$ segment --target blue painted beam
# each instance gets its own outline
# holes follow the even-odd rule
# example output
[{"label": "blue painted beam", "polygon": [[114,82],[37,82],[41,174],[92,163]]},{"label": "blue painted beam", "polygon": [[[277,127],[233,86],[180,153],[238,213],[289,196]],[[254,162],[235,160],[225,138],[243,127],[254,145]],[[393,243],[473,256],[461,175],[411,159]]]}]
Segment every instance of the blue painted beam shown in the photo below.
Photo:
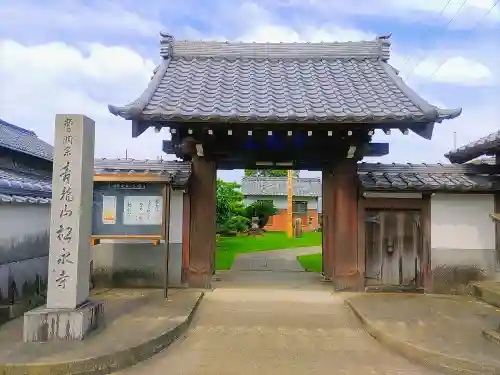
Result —
[{"label": "blue painted beam", "polygon": [[363,149],[362,156],[365,157],[377,157],[384,156],[389,154],[389,143],[370,143],[365,146],[367,147]]}]

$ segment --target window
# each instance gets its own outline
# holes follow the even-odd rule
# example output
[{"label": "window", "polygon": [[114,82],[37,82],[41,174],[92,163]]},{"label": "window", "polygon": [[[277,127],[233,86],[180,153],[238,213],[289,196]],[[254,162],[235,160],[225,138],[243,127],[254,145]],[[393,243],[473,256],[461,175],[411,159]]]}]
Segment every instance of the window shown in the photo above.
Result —
[{"label": "window", "polygon": [[301,215],[307,215],[307,201],[293,201],[292,204],[292,210],[294,214]]},{"label": "window", "polygon": [[261,202],[265,203],[274,204],[273,200],[264,200],[261,199],[257,200],[257,202]]}]

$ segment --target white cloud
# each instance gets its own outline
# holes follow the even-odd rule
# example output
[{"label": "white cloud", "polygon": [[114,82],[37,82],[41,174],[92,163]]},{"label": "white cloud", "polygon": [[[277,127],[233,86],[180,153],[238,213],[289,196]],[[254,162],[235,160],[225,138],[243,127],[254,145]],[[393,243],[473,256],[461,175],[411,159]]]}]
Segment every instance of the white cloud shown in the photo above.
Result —
[{"label": "white cloud", "polygon": [[376,36],[374,33],[353,28],[327,24],[316,26],[305,25],[301,27],[293,28],[283,25],[263,23],[256,24],[244,34],[235,39],[243,41],[268,42],[322,42],[335,41],[342,42],[368,40],[374,40]]},{"label": "white cloud", "polygon": [[497,81],[490,69],[484,65],[478,62],[470,60],[460,56],[447,59],[443,62],[436,59],[427,59],[415,69],[415,74],[422,77],[427,78],[432,77],[433,80],[437,82],[462,84],[467,85],[493,85],[497,83]]},{"label": "white cloud", "polygon": [[154,158],[163,154],[161,148],[165,133],[159,134],[150,131],[136,139],[131,138],[131,123],[108,113],[107,104],[125,104],[136,99],[146,87],[155,66],[152,61],[144,59],[134,51],[121,47],[109,47],[98,44],[91,44],[81,49],[61,43],[52,43],[28,47],[9,40],[0,41],[0,80],[2,84],[0,91],[0,116],[9,122],[33,129],[43,139],[52,143],[55,113],[83,113],[96,121],[96,155],[102,157],[123,157],[127,148],[130,157],[141,158]]},{"label": "white cloud", "polygon": [[0,31],[28,34],[48,34],[55,33],[61,30],[66,32],[83,31],[88,34],[97,33],[112,33],[116,35],[144,36],[157,35],[162,27],[156,18],[143,16],[122,6],[119,2],[109,1],[97,1],[91,6],[80,1],[55,1],[47,0],[43,2],[33,1],[3,0],[0,6]]},{"label": "white cloud", "polygon": [[[155,45],[157,32],[163,28],[156,14],[135,13],[126,7],[127,0],[120,3],[109,1],[99,3],[96,9],[76,1],[51,1],[52,7],[36,3],[28,9],[27,2],[4,0],[0,6],[0,34],[8,32],[12,40],[0,41],[0,117],[21,126],[32,128],[45,140],[52,142],[54,117],[56,113],[83,113],[96,120],[97,136],[96,150],[98,156],[115,157],[123,156],[126,148],[130,156],[137,158],[152,158],[162,154],[161,145],[167,134],[156,134],[150,130],[136,139],[131,139],[131,123],[108,113],[107,104],[125,104],[137,98],[149,81],[155,64],[137,52],[146,50],[136,44],[137,51],[123,46],[135,44],[132,39],[137,36],[151,36],[151,45]],[[376,34],[369,30],[363,30],[352,26],[352,15],[371,15],[403,18],[409,22],[438,22],[430,14],[436,15],[444,6],[445,0],[383,0],[376,2],[366,0],[340,1],[314,1],[313,7],[304,0],[298,6],[309,6],[298,21],[280,19],[273,10],[278,0],[259,0],[221,5],[221,1],[210,15],[202,16],[195,14],[195,21],[166,25],[176,36],[197,39],[232,39],[248,41],[268,41],[300,42],[373,40]],[[391,154],[381,160],[390,161],[437,161],[452,146],[453,130],[457,130],[459,142],[465,142],[497,129],[500,115],[496,109],[500,97],[486,98],[479,108],[474,94],[480,85],[498,83],[500,58],[490,52],[494,49],[484,45],[476,45],[467,52],[459,48],[416,51],[406,51],[414,57],[413,64],[422,59],[414,74],[415,85],[409,83],[420,92],[417,84],[439,82],[439,88],[433,87],[425,96],[431,103],[456,102],[450,107],[465,106],[462,118],[436,125],[434,141],[427,141],[415,136],[384,136],[383,141],[391,142]],[[39,30],[46,33],[45,42],[20,44],[19,30],[29,34]],[[173,0],[167,3],[171,13],[178,11],[178,17],[191,16],[189,4]],[[467,17],[484,12],[490,0],[469,0]],[[391,62],[396,68],[412,70],[413,66],[406,64],[397,44]],[[74,43],[68,44],[60,42],[46,43],[46,40],[65,40],[66,34],[57,37],[56,31],[74,32]],[[460,100],[453,92],[450,96],[439,95],[441,88],[459,87]],[[230,179],[238,179],[242,172],[221,172]],[[327,23],[320,20],[324,17],[315,12],[332,15]],[[442,62],[446,62],[429,81],[428,78]],[[205,22],[205,29],[196,26],[196,21]],[[81,44],[88,40],[96,40],[102,42]],[[454,7],[462,0],[451,0]],[[110,35],[121,40],[108,41]]]},{"label": "white cloud", "polygon": [[448,84],[455,84],[465,86],[493,86],[499,83],[499,76],[487,66],[478,61],[458,55],[451,57],[437,53],[429,53],[427,58],[417,59],[410,64],[405,64],[408,60],[397,54],[392,57],[391,62],[395,67],[403,67],[401,77],[411,85],[416,85],[430,81]]},{"label": "white cloud", "polygon": [[[468,0],[464,4],[464,0],[452,0],[447,6],[448,0],[380,0],[376,1],[370,0],[336,1],[328,0],[290,0],[279,3],[281,6],[298,7],[308,11],[331,15],[340,19],[350,16],[375,16],[383,18],[391,18],[402,19],[410,23],[444,25],[453,18],[449,28],[471,28],[481,22],[478,26],[482,27],[495,25],[500,22],[500,7],[495,7],[485,19],[486,14],[494,4],[496,0]],[[268,5],[277,4],[276,0],[265,0]]]}]

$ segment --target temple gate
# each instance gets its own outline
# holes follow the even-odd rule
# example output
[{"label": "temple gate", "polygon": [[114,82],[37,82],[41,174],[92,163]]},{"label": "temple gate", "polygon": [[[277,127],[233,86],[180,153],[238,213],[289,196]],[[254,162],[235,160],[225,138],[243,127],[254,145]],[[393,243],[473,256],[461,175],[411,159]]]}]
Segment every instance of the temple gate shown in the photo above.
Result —
[{"label": "temple gate", "polygon": [[357,162],[368,156],[381,156],[389,153],[389,144],[371,142],[377,129],[388,135],[394,128],[407,135],[411,131],[430,140],[435,123],[458,116],[462,110],[444,110],[429,104],[406,85],[398,75],[398,71],[388,64],[390,53],[390,37],[379,37],[372,41],[340,43],[241,43],[190,41],[175,41],[171,35],[162,32],[160,55],[162,59],[144,93],[132,103],[124,106],[108,106],[111,113],[132,121],[132,137],[138,137],[149,127],[170,129],[171,139],[164,141],[163,151],[192,162],[192,179],[190,183],[190,223],[187,281],[190,287],[210,288],[215,248],[215,186],[217,169],[270,168],[322,170],[323,194],[323,253],[325,277],[331,278],[337,290],[361,290],[364,286],[364,259],[360,254],[358,236],[358,199]]}]

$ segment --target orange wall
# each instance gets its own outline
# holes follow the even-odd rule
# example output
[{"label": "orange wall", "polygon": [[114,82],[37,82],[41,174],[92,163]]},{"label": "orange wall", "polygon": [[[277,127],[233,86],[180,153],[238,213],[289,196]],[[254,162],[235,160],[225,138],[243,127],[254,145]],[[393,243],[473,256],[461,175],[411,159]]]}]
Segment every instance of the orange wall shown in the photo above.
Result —
[{"label": "orange wall", "polygon": [[[264,228],[269,231],[287,231],[287,209],[280,209],[277,214],[270,218],[268,225]],[[302,217],[302,226],[304,231],[312,231],[318,229],[318,214],[316,209],[308,209],[308,216],[306,217]],[[311,225],[308,224],[308,217],[312,217],[312,221]]]}]

